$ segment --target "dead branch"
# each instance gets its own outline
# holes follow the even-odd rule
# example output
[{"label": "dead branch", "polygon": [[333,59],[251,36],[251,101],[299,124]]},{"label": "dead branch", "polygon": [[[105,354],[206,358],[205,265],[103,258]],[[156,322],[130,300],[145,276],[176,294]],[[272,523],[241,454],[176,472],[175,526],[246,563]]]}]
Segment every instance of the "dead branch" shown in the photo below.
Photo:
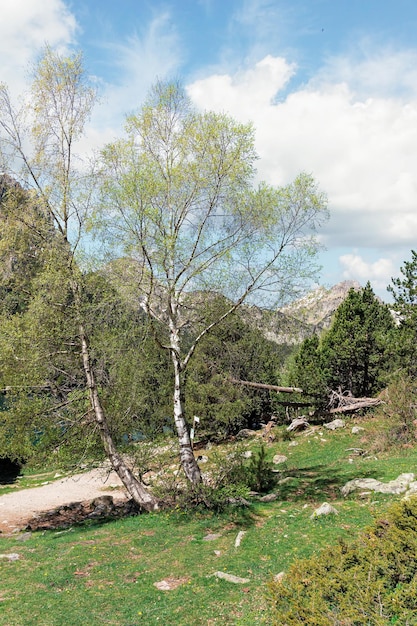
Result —
[{"label": "dead branch", "polygon": [[303,393],[302,389],[294,387],[285,387],[267,384],[253,382],[241,380],[230,378],[229,381],[235,384],[239,384],[256,388],[265,389],[285,393]]}]

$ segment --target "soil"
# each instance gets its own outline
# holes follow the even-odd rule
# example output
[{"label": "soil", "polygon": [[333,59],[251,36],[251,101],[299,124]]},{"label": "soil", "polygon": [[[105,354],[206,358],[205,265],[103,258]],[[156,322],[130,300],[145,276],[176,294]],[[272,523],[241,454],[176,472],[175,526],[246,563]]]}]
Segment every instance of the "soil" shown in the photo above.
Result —
[{"label": "soil", "polygon": [[61,478],[40,486],[0,495],[0,532],[5,535],[25,529],[31,519],[45,512],[76,502],[86,502],[105,495],[111,495],[115,503],[122,502],[127,502],[127,495],[117,474],[101,468],[78,474]]}]

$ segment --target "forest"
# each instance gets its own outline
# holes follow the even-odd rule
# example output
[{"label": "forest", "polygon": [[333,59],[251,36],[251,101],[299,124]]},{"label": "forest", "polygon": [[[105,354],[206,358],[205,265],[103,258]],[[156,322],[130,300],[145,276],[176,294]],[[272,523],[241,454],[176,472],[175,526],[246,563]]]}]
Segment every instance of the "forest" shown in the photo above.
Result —
[{"label": "forest", "polygon": [[335,314],[330,330],[307,337],[301,345],[282,347],[270,341],[246,320],[242,304],[273,310],[298,296],[317,272],[318,228],[328,217],[326,197],[312,177],[302,172],[288,187],[276,188],[256,182],[253,127],[240,124],[225,115],[195,112],[180,84],[156,83],[140,111],[127,117],[125,134],[88,161],[78,149],[97,95],[84,70],[81,54],[65,58],[46,48],[34,73],[30,98],[18,109],[4,84],[0,92],[1,158],[4,172],[0,180],[1,329],[0,366],[2,407],[0,430],[1,456],[26,462],[54,455],[68,463],[107,457],[133,499],[148,511],[159,507],[158,501],[125,460],[140,448],[140,441],[174,433],[186,482],[194,488],[203,482],[193,449],[196,425],[200,441],[218,441],[234,436],[243,429],[255,429],[272,418],[282,424],[289,417],[281,394],[235,383],[240,380],[302,388],[303,394],[292,394],[292,402],[307,405],[319,421],[330,410],[332,396],[374,397],[398,376],[406,380],[411,394],[415,378],[417,254],[403,264],[402,275],[388,287],[394,303],[389,307],[376,297],[369,283],[358,292],[352,290]]},{"label": "forest", "polygon": [[[395,472],[415,451],[417,415],[417,251],[412,251],[388,286],[389,305],[377,298],[370,283],[348,292],[326,328],[312,328],[301,341],[288,334],[286,342],[274,342],[256,321],[260,311],[271,316],[306,292],[317,277],[320,228],[329,217],[326,194],[311,175],[301,171],[290,184],[279,188],[257,180],[254,129],[223,114],[196,111],[180,83],[156,82],[139,110],[127,116],[124,134],[92,155],[85,152],[86,128],[98,95],[84,68],[82,54],[63,56],[46,47],[34,71],[30,94],[15,102],[4,84],[0,86],[0,459],[12,461],[32,471],[49,467],[74,472],[105,463],[116,472],[142,520],[112,527],[113,543],[99,558],[106,559],[117,549],[115,579],[123,573],[123,588],[143,575],[129,570],[132,554],[124,555],[123,536],[129,545],[157,534],[148,547],[149,571],[156,576],[160,549],[171,535],[184,544],[219,524],[223,534],[208,533],[198,544],[207,564],[224,557],[225,566],[242,567],[238,550],[244,534],[256,556],[261,542],[290,568],[268,582],[271,623],[358,624],[414,623],[416,566],[415,500],[405,500],[386,513],[379,502],[366,501],[385,516],[352,545],[336,534],[338,545],[315,557],[314,544],[328,545],[319,522],[310,534],[305,510],[321,495],[336,502],[344,478],[356,479],[357,467],[372,481],[381,474],[395,484],[392,466],[380,464],[377,455],[395,449]],[[70,539],[60,538],[41,554],[59,580],[50,581],[52,592],[81,590],[74,623],[85,623],[85,610],[90,611],[81,582],[97,565],[98,554],[73,575],[57,570],[74,566],[60,556],[52,566],[49,555]],[[148,612],[154,616],[184,610],[186,623],[204,623],[193,613],[191,575],[167,579],[184,586],[182,605],[155,610],[155,599],[138,612],[129,593],[122,602],[111,592],[112,623]],[[350,433],[326,439],[322,432],[336,416],[363,418],[376,407],[375,419],[358,445],[353,438],[366,429],[359,420]],[[339,531],[350,537],[355,514],[364,526],[368,513],[361,504],[346,502]],[[264,554],[254,563],[246,551],[244,565],[249,573],[259,572],[258,593],[271,573]],[[242,525],[232,549],[210,551],[200,542],[217,539],[226,545],[238,524]],[[214,595],[205,573],[192,593],[209,590],[203,610],[208,616]],[[272,541],[277,524],[296,538],[287,553],[278,545],[288,533]],[[174,571],[184,554],[195,564],[195,552],[172,545]],[[296,423],[306,426],[309,439],[291,440]],[[219,570],[213,576],[244,585],[251,582]],[[257,605],[248,595],[246,623],[256,614]],[[298,553],[312,558],[289,565]],[[226,610],[233,597],[222,588]],[[272,457],[272,443],[286,452]],[[290,446],[299,446],[290,463]],[[254,439],[256,450],[241,442]],[[281,521],[290,509],[291,524]],[[404,473],[410,486],[415,474]],[[86,532],[107,533],[88,526]],[[144,594],[150,582],[143,577]]]}]

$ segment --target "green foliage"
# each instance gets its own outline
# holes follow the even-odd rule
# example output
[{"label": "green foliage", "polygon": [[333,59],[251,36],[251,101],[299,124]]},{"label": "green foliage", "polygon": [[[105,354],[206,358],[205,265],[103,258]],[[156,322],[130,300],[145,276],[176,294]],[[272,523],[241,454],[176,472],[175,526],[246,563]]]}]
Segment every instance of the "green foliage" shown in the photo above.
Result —
[{"label": "green foliage", "polygon": [[[199,343],[189,367],[186,383],[186,411],[189,416],[196,415],[200,417],[201,421],[198,427],[198,434],[218,437],[235,434],[242,428],[253,428],[273,413],[271,392],[255,390],[232,383],[230,379],[260,381],[272,384],[276,383],[276,373],[280,365],[280,356],[275,345],[265,339],[260,332],[247,324],[239,313],[235,313],[213,328]],[[220,297],[203,311],[208,317],[212,314],[208,307],[227,306],[227,302]]]},{"label": "green foliage", "polygon": [[395,343],[398,368],[405,372],[405,374],[413,378],[417,378],[417,362],[416,353],[417,329],[417,251],[411,250],[412,257],[411,261],[406,261],[401,269],[402,277],[398,278],[392,279],[392,284],[387,288],[394,298],[394,309],[398,316],[399,320],[399,326],[395,336]]},{"label": "green foliage", "polygon": [[415,623],[417,607],[417,563],[415,556],[417,549],[417,497],[393,505],[385,517],[377,522],[353,544],[342,542],[308,559],[294,563],[283,580],[269,585],[275,608],[273,623],[294,626],[304,623],[314,626],[326,626],[330,624],[347,626],[399,624],[403,625]]},{"label": "green foliage", "polygon": [[247,470],[247,477],[248,486],[253,490],[260,492],[266,492],[275,484],[275,478],[272,472],[272,462],[267,459],[267,451],[264,443],[262,444],[259,449],[251,456]]},{"label": "green foliage", "polygon": [[311,394],[321,396],[324,403],[328,389],[349,391],[356,397],[371,396],[380,390],[386,383],[389,373],[393,366],[392,359],[392,338],[394,334],[395,324],[388,307],[379,301],[369,283],[359,291],[351,290],[336,312],[331,327],[320,338],[314,337],[305,339],[299,350],[290,360],[287,375],[291,384],[295,384]]},{"label": "green foliage", "polygon": [[334,390],[341,386],[342,391],[349,390],[355,397],[371,396],[382,388],[386,380],[386,375],[390,368],[390,353],[389,338],[394,329],[394,322],[388,307],[378,301],[369,283],[363,289],[358,292],[352,289],[345,300],[337,309],[331,328],[323,337],[321,344],[322,365],[327,386]]},{"label": "green foliage", "polygon": [[[304,340],[297,352],[290,356],[287,365],[287,370],[285,376],[286,380],[290,386],[300,387],[303,391],[303,395],[298,397],[301,401],[305,401],[307,394],[315,397],[319,403],[325,403],[326,399],[327,388],[326,381],[322,365],[322,361],[320,341],[318,335],[314,335]],[[294,400],[297,397],[293,396]]]},{"label": "green foliage", "polygon": [[41,271],[45,262],[44,251],[54,237],[54,232],[47,214],[43,211],[39,202],[10,177],[6,175],[0,175],[0,314],[8,316],[26,310],[32,289],[31,284],[36,275]]},{"label": "green foliage", "polygon": [[416,439],[417,431],[417,380],[413,378],[407,378],[406,376],[397,374],[390,383],[387,388],[383,393],[383,403],[376,410],[376,415],[380,417],[384,420],[384,427],[380,435],[374,443],[374,449],[379,448],[385,449],[391,446],[414,443]]}]

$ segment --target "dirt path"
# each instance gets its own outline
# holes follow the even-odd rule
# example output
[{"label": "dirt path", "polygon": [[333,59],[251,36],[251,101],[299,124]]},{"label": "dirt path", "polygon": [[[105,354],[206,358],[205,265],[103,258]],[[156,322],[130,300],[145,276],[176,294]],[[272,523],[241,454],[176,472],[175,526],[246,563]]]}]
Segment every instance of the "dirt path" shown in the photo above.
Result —
[{"label": "dirt path", "polygon": [[115,500],[120,499],[127,499],[119,477],[113,472],[109,473],[103,469],[95,469],[88,472],[62,478],[41,486],[0,495],[0,531],[5,534],[9,534],[15,530],[23,528],[32,517],[41,512],[50,510],[61,505],[93,499],[106,493],[113,496]]}]

